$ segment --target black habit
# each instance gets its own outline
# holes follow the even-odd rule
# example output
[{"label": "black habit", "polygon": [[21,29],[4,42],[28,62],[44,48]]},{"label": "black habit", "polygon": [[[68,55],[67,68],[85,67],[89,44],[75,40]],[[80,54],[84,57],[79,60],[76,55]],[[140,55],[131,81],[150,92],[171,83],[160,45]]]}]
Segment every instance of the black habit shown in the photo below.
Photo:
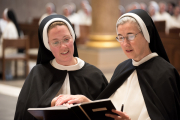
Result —
[{"label": "black habit", "polygon": [[[150,40],[149,46],[152,52],[156,52],[159,56],[153,58],[149,60],[138,66],[133,66],[131,58],[118,65],[113,75],[109,84],[103,92],[99,95],[97,99],[101,99],[108,98],[114,93],[115,93],[118,88],[122,85],[133,72],[136,69],[139,83],[148,113],[151,119],[154,120],[180,120],[180,77],[176,69],[170,64],[160,38],[152,20],[148,14],[145,11],[137,9],[132,11],[128,13],[133,13],[137,15],[142,19],[145,24],[148,31],[149,32]],[[127,14],[123,16],[129,16],[133,17],[133,16]]]},{"label": "black habit", "polygon": [[[39,49],[37,65],[32,69],[30,73],[26,79],[19,96],[18,99],[14,120],[32,120],[36,119],[27,111],[28,108],[45,107],[50,107],[52,99],[54,98],[60,89],[66,77],[67,73],[69,74],[70,90],[72,95],[80,94],[84,95],[92,100],[96,99],[98,95],[102,92],[107,85],[108,83],[105,77],[101,71],[97,68],[94,66],[87,63],[80,69],[74,71],[60,70],[53,67],[50,62],[54,57],[50,51],[45,48],[42,38],[42,33],[44,25],[50,20],[54,19],[55,18],[59,18],[65,20],[70,24],[70,22],[64,16],[58,15],[51,15],[43,20],[41,23],[39,30],[39,41],[40,45]],[[78,57],[76,46],[75,48],[75,52],[74,56]]]},{"label": "black habit", "polygon": [[137,72],[138,79],[140,86],[140,88],[142,92],[147,109],[149,115],[152,120],[179,120],[180,118],[180,94],[179,96],[180,90],[178,86],[180,86],[180,80],[179,75],[174,67],[162,58],[158,56],[153,58],[146,62],[136,67],[132,65],[132,61],[133,60],[129,59],[118,65],[118,67],[116,68],[114,73],[109,84],[103,92],[98,96],[98,100],[99,99],[109,98],[124,82],[132,73],[135,69]]}]

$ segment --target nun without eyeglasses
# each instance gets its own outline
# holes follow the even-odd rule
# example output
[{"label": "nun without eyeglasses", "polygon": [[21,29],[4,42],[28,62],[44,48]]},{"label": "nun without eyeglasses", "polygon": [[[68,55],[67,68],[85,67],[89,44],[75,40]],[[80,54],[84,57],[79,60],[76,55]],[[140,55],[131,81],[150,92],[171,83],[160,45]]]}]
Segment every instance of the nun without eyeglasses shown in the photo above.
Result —
[{"label": "nun without eyeglasses", "polygon": [[[117,35],[118,35],[117,40],[120,44],[124,52],[129,59],[119,64],[115,70],[110,82],[103,92],[99,95],[97,99],[103,99],[107,98],[111,99],[117,110],[111,110],[119,115],[107,114],[105,116],[113,118],[116,120],[180,120],[180,80],[179,75],[175,68],[170,64],[162,43],[157,31],[151,18],[145,11],[140,9],[136,9],[129,12],[121,16],[118,20],[116,25]],[[68,102],[69,104],[81,102],[87,102],[90,100],[86,99],[82,100],[81,97],[75,96],[69,96],[73,99]],[[62,102],[67,100],[62,98]],[[122,113],[122,105],[124,109]]]},{"label": "nun without eyeglasses", "polygon": [[[20,29],[17,21],[16,16],[13,10],[8,8],[6,8],[3,13],[3,16],[4,18],[7,22],[7,24],[4,30],[0,39],[0,57],[2,57],[3,39],[13,39],[11,40],[15,39],[14,40],[20,37]],[[13,78],[12,71],[12,63],[11,61],[7,61],[6,64],[5,74],[5,78],[10,80],[11,79]],[[17,53],[19,51],[15,48],[8,48],[7,50],[6,48],[5,54],[8,55],[12,55]],[[2,64],[0,61],[0,66],[2,66]],[[2,71],[0,67],[0,72]]]},{"label": "nun without eyeglasses", "polygon": [[30,108],[46,107],[50,107],[52,100],[58,101],[58,97],[62,94],[74,95],[79,94],[86,96],[92,100],[96,99],[97,97],[103,90],[108,84],[106,78],[100,70],[94,66],[87,63],[78,57],[78,54],[75,42],[76,36],[71,24],[67,18],[61,15],[51,15],[43,19],[39,27],[39,50],[38,54],[37,65],[32,69],[30,73],[26,79],[18,98],[14,120],[31,120],[36,119],[28,113],[27,109]]}]

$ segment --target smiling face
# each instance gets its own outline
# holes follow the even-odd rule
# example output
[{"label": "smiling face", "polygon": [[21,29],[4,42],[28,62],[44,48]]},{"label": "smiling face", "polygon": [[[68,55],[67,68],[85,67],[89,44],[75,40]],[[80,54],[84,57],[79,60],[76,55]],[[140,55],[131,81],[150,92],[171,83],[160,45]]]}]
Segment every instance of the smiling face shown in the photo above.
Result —
[{"label": "smiling face", "polygon": [[118,29],[118,36],[121,36],[119,35],[126,37],[128,34],[137,34],[136,37],[133,39],[135,40],[129,41],[126,39],[122,42],[120,42],[121,47],[128,58],[132,59],[136,61],[139,61],[146,56],[151,53],[150,49],[149,48],[149,44],[144,37],[142,33],[139,33],[138,35],[137,33],[141,31],[137,28],[137,27],[136,23],[130,22],[126,22],[126,23],[119,25],[117,31]]},{"label": "smiling face", "polygon": [[[72,37],[67,26],[63,25],[56,25],[55,27],[51,28],[48,32],[48,40],[50,48],[50,49],[56,60],[56,62],[62,65],[63,65],[67,66],[76,64],[76,60],[73,56],[74,50],[74,42]],[[51,44],[52,43],[55,41],[61,41],[61,44],[57,46],[56,47]],[[68,38],[69,40],[69,42],[67,43],[63,43],[62,41],[64,40],[65,42]]]}]

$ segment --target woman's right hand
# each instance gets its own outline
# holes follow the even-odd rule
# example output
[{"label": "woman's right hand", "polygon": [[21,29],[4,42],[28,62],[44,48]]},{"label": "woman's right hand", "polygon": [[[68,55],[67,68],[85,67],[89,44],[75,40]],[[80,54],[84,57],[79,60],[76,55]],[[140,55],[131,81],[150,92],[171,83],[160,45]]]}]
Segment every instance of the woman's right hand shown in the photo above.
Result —
[{"label": "woman's right hand", "polygon": [[54,98],[51,102],[51,106],[56,106],[66,104],[76,104],[85,102],[89,102],[92,101],[83,95],[59,95],[59,96]]},{"label": "woman's right hand", "polygon": [[105,116],[110,117],[115,119],[113,120],[131,120],[131,118],[124,112],[123,112],[116,110],[113,109],[112,112],[117,114],[118,115],[110,114],[105,114]]}]

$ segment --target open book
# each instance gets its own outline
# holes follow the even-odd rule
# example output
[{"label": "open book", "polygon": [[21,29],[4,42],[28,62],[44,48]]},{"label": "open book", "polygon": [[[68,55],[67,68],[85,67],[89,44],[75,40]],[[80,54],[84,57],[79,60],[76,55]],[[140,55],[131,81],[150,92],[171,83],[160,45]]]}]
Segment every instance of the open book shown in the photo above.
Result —
[{"label": "open book", "polygon": [[72,105],[74,106],[69,107],[62,105],[53,107],[39,108],[29,108],[28,111],[30,113],[37,119],[40,120],[112,120],[112,118],[107,117],[106,118],[105,113],[109,113],[114,114],[110,111],[113,109],[115,109],[115,108],[110,99],[101,99],[103,100],[98,100],[90,102],[78,104]]}]

